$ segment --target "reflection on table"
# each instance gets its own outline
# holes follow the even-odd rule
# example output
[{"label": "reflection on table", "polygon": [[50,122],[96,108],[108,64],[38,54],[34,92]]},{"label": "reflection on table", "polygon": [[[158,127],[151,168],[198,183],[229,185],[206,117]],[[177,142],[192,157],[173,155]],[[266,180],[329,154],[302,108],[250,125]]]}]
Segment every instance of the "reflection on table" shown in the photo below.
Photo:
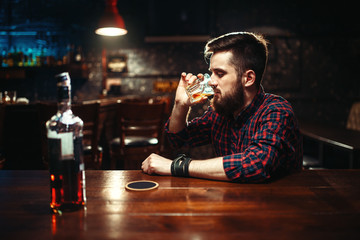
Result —
[{"label": "reflection on table", "polygon": [[[265,239],[357,239],[360,231],[360,170],[308,170],[265,184],[242,184],[204,180],[200,179],[157,176],[150,176],[138,171],[86,171],[87,206],[85,210],[57,215],[51,215],[49,208],[49,177],[47,171],[0,171],[0,231],[3,239],[19,239],[34,235],[38,239],[50,239],[52,234],[57,239],[212,239],[240,239],[244,238]],[[159,183],[159,188],[150,191],[136,192],[125,190],[126,183],[135,180],[151,180]]]}]

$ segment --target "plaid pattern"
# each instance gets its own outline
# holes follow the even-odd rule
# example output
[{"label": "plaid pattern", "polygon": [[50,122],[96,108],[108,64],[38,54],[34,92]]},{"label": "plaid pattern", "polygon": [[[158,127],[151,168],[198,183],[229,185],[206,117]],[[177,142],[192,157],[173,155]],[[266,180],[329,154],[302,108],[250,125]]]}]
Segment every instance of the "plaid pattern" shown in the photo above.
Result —
[{"label": "plaid pattern", "polygon": [[168,128],[169,120],[166,124],[165,129],[170,141],[175,148],[179,148],[185,144],[193,147],[208,144],[212,144],[218,157],[223,155],[223,163],[224,169],[229,179],[239,182],[260,182],[287,174],[294,171],[300,170],[302,166],[302,141],[297,122],[291,106],[286,100],[279,96],[265,93],[261,89],[253,100],[252,103],[243,110],[236,119],[227,119],[214,112],[211,107],[201,117],[196,118],[189,122],[187,128],[177,133],[171,133]]}]

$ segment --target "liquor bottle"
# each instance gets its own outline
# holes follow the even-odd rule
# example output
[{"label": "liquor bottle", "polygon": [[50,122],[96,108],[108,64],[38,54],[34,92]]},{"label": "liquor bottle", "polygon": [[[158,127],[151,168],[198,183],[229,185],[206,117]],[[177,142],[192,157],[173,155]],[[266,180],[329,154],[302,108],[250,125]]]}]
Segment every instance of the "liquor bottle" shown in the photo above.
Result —
[{"label": "liquor bottle", "polygon": [[50,176],[50,190],[51,198],[50,207],[54,213],[65,211],[73,211],[83,208],[86,202],[85,185],[85,179],[82,138],[83,134],[83,121],[78,117],[74,116],[71,110],[71,82],[69,73],[65,72],[55,76],[57,80],[58,106],[58,111],[51,119],[46,122],[48,145],[48,153]]}]

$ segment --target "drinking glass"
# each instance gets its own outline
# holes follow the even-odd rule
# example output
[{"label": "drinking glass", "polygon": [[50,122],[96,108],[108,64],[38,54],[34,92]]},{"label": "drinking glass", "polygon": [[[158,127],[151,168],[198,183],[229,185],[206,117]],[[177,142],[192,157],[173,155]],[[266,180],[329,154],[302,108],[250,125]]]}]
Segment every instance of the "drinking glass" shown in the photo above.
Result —
[{"label": "drinking glass", "polygon": [[211,78],[209,74],[205,73],[204,76],[203,80],[199,79],[199,78],[195,80],[192,84],[187,87],[186,88],[186,92],[190,99],[190,102],[193,103],[200,101],[204,97],[208,97],[209,99],[214,95],[214,91],[212,87],[209,84],[209,80],[210,82]]},{"label": "drinking glass", "polygon": [[8,98],[7,98],[9,103],[13,104],[16,103],[17,96],[16,91],[7,91],[7,94]]}]

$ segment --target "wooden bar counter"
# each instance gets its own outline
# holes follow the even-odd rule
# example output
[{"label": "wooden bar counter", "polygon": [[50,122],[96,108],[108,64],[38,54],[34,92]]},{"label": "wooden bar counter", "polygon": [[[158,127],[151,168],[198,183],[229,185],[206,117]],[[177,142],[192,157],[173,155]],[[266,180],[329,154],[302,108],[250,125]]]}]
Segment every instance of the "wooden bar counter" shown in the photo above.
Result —
[{"label": "wooden bar counter", "polygon": [[[318,148],[318,154],[317,158],[322,166],[326,168],[360,168],[360,133],[359,131],[342,128],[331,126],[324,124],[315,123],[304,121],[300,121],[300,130],[304,137],[304,143],[309,139],[314,141]],[[324,156],[325,148],[334,149],[342,152],[346,154],[347,158],[340,158],[328,159]]]},{"label": "wooden bar counter", "polygon": [[[358,239],[360,232],[360,170],[307,170],[270,183],[256,184],[244,184],[221,182],[189,178],[150,176],[138,171],[86,171],[87,206],[84,210],[56,215],[51,214],[49,208],[49,180],[47,171],[0,171],[0,239],[23,239],[27,238],[42,239],[217,239]],[[159,187],[153,190],[141,192],[130,191],[125,189],[126,182],[145,179],[159,182]]]}]

